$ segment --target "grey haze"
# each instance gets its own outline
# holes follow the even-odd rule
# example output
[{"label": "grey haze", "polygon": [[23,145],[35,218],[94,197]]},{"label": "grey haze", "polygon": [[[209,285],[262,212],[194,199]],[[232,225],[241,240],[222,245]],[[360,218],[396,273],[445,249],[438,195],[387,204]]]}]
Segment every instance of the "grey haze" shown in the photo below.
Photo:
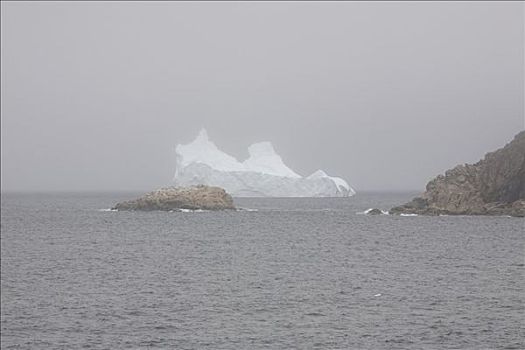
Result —
[{"label": "grey haze", "polygon": [[203,126],[218,147],[242,160],[246,157],[248,144],[269,139],[289,167],[306,176],[319,168],[346,179],[357,191],[421,189],[430,178],[459,163],[478,161],[487,151],[501,147],[524,127],[524,4],[520,2],[456,2],[408,3],[355,2],[217,3],[203,2],[1,2],[2,191],[145,190],[169,184],[175,170],[174,145],[191,141]]}]

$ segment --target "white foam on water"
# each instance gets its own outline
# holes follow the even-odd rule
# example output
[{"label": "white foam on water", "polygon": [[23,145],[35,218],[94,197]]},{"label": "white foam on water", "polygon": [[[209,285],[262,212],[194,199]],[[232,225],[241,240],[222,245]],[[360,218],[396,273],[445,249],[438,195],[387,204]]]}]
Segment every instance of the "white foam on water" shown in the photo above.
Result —
[{"label": "white foam on water", "polygon": [[259,209],[245,208],[237,208],[236,211],[242,211],[253,212],[257,212],[258,210]]},{"label": "white foam on water", "polygon": [[[196,210],[190,209],[177,209],[179,210],[175,210],[175,212],[190,213],[196,213],[207,212],[207,210],[199,209],[194,209]],[[172,212],[174,211],[169,211]]]}]

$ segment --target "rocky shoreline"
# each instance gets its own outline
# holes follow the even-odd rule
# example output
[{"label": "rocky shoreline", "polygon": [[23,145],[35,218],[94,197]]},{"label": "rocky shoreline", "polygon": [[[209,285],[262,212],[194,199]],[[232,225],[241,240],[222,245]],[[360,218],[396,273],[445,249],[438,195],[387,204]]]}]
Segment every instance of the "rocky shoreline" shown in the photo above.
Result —
[{"label": "rocky shoreline", "polygon": [[515,136],[513,140],[504,147],[496,151],[486,154],[484,158],[475,164],[459,165],[430,181],[426,186],[426,190],[422,195],[403,205],[395,207],[388,211],[392,214],[445,215],[499,215],[525,217],[525,130]]},{"label": "rocky shoreline", "polygon": [[118,203],[111,210],[126,211],[151,211],[158,210],[163,211],[186,210],[223,210],[236,209],[232,198],[224,189],[217,187],[200,185],[188,187],[169,187],[160,189],[146,194],[136,199]]}]

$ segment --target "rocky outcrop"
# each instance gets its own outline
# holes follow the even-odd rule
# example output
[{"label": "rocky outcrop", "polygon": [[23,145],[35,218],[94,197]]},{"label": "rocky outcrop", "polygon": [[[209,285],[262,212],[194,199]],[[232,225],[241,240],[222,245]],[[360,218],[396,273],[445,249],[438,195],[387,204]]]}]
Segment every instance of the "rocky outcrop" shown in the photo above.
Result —
[{"label": "rocky outcrop", "polygon": [[455,215],[507,215],[525,217],[525,130],[515,136],[513,140],[504,147],[496,151],[486,154],[484,158],[474,165],[467,164],[457,166],[432,180],[426,185],[426,190],[421,197],[414,198],[411,202],[391,209],[390,214]]},{"label": "rocky outcrop", "polygon": [[367,215],[382,215],[383,213],[380,209],[374,208],[370,209],[365,212]]},{"label": "rocky outcrop", "polygon": [[192,210],[216,210],[235,209],[232,198],[223,188],[199,185],[190,187],[173,187],[163,188],[146,194],[140,198],[115,204],[114,210],[131,210],[150,211],[157,210],[168,211],[185,209]]}]

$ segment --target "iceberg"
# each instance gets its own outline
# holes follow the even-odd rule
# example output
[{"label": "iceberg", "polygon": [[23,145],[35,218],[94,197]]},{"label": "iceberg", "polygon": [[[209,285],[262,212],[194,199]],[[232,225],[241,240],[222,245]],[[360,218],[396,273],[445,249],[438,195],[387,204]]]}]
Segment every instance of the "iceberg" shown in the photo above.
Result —
[{"label": "iceberg", "polygon": [[176,169],[173,181],[176,186],[182,186],[205,185],[222,187],[234,197],[347,197],[355,194],[354,189],[342,178],[329,176],[323,170],[318,170],[309,176],[303,177],[285,165],[282,159],[275,151],[271,142],[261,142],[253,144],[248,148],[249,156],[245,161],[241,162],[234,157],[220,150],[209,138],[206,130],[202,129],[194,141],[188,144],[176,146]]}]

